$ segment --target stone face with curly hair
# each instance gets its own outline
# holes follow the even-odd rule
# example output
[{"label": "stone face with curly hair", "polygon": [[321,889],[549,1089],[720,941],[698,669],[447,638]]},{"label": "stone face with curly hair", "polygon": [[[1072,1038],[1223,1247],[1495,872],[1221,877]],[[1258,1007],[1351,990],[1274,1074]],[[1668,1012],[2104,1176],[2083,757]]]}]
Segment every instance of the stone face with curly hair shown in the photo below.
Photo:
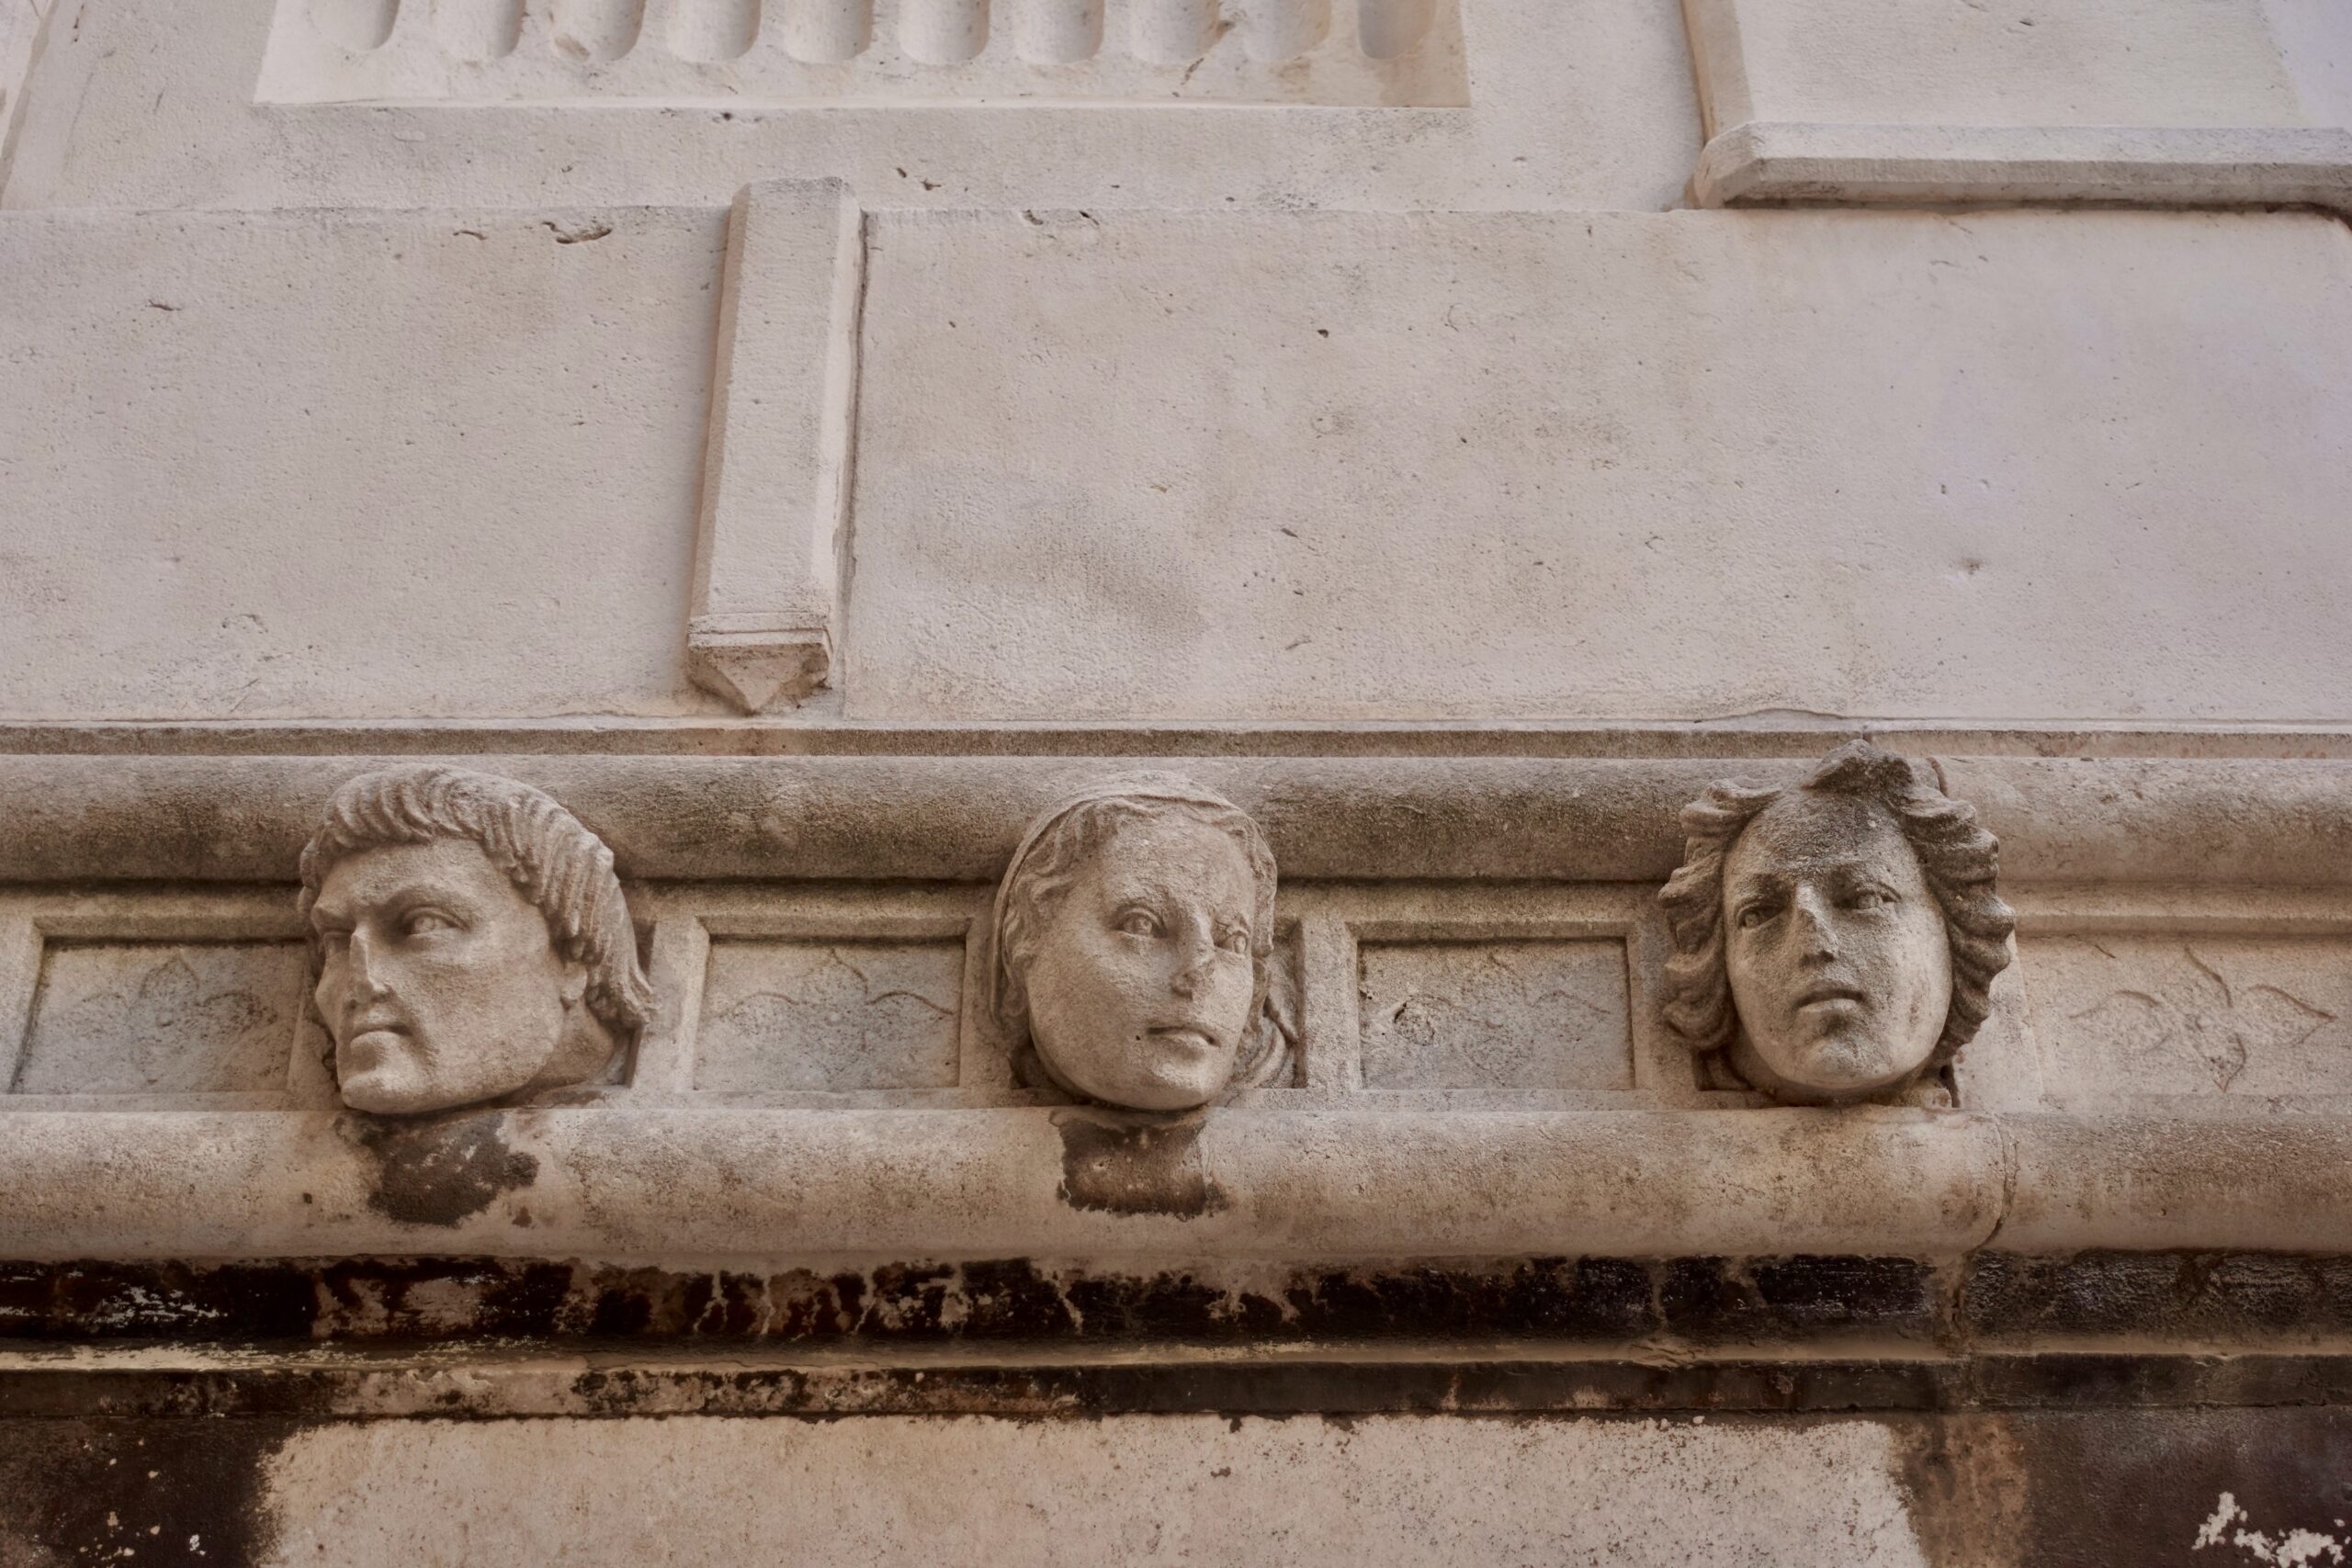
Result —
[{"label": "stone face with curly hair", "polygon": [[1205,1104],[1236,1085],[1278,1081],[1288,1066],[1287,1039],[1268,1007],[1277,869],[1256,824],[1228,800],[1175,775],[1143,773],[1106,781],[1059,802],[1034,821],[1008,867],[996,901],[990,975],[991,1009],[1011,1039],[1025,1042],[1020,1069],[1033,1083],[1126,1108],[1171,1111]]},{"label": "stone face with curly hair", "polygon": [[609,849],[550,796],[516,781],[443,766],[407,766],[360,775],[339,788],[300,860],[300,907],[311,932],[316,1007],[334,1041],[334,1072],[345,1101],[357,1110],[411,1115],[510,1098],[594,1078],[644,1023],[651,999]]},{"label": "stone face with curly hair", "polygon": [[1661,894],[1674,940],[1666,975],[1665,1021],[1697,1053],[1721,1052],[1731,1068],[1756,1087],[1792,1103],[1838,1103],[1883,1093],[1947,1064],[1986,1018],[1992,980],[2007,964],[2015,916],[1996,895],[1997,843],[1968,804],[1947,797],[1927,768],[1859,740],[1834,750],[1801,783],[1784,789],[1720,783],[1683,811],[1685,858]]}]

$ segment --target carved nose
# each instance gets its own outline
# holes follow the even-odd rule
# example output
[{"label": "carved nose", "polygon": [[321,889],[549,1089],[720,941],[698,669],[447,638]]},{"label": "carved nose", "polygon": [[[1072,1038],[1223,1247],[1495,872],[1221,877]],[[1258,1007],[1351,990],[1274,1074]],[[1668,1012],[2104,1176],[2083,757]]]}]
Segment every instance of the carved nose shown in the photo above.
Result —
[{"label": "carved nose", "polygon": [[1806,960],[1826,961],[1838,957],[1838,948],[1827,909],[1819,894],[1811,888],[1801,888],[1795,899],[1795,926],[1802,953]]},{"label": "carved nose", "polygon": [[372,1001],[388,993],[376,971],[371,942],[365,931],[354,931],[348,943],[347,955],[351,995],[355,1001]]},{"label": "carved nose", "polygon": [[1178,966],[1170,981],[1170,988],[1177,995],[1189,998],[1194,994],[1214,955],[1215,949],[1204,931],[1195,931],[1186,933],[1180,954]]}]

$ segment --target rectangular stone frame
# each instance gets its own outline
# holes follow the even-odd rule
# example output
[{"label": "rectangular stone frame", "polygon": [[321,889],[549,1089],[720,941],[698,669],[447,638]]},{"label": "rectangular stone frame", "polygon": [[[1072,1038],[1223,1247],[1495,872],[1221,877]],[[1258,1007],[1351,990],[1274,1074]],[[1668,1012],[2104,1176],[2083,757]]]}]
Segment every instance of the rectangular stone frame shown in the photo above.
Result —
[{"label": "rectangular stone frame", "polygon": [[831,681],[842,596],[865,255],[862,212],[841,181],[762,183],[745,187],[731,214],[688,631],[688,668],[694,681],[748,713],[793,705]]},{"label": "rectangular stone frame", "polygon": [[51,940],[149,942],[300,942],[305,935],[288,890],[277,887],[232,887],[142,892],[116,891],[69,893],[0,891],[0,1114],[41,1111],[269,1111],[333,1103],[333,1090],[324,1066],[325,1037],[304,999],[297,999],[283,1089],[276,1092],[33,1095],[10,1094],[31,1030],[43,949]]}]

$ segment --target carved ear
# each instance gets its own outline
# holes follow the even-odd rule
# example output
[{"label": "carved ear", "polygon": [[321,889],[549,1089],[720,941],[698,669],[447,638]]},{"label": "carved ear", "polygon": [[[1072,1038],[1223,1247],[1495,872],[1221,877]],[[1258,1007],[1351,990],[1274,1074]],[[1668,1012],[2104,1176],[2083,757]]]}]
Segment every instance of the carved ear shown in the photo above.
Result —
[{"label": "carved ear", "polygon": [[568,960],[563,963],[560,998],[567,1009],[578,1006],[583,999],[589,978],[587,965],[581,961]]}]

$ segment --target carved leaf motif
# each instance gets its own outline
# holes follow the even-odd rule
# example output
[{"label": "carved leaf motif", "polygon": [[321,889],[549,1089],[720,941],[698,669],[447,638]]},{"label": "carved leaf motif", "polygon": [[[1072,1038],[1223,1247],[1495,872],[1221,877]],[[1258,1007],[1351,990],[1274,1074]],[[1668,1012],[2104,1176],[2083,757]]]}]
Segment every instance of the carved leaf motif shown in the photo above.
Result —
[{"label": "carved leaf motif", "polygon": [[860,1061],[904,1045],[910,1025],[954,1016],[954,1008],[904,985],[877,984],[865,970],[834,949],[795,983],[750,993],[711,1017],[705,1027],[757,1047],[788,1047],[818,1036],[835,1048],[810,1052],[805,1069],[792,1071],[793,1087],[818,1089],[844,1087],[839,1079],[865,1079]]},{"label": "carved leaf motif", "polygon": [[93,994],[66,1010],[60,1021],[68,1037],[129,1042],[139,1074],[151,1085],[164,1083],[192,1053],[224,1060],[243,1056],[255,1046],[254,1035],[274,1032],[283,1021],[282,1010],[254,991],[233,987],[206,995],[201,978],[183,955],[176,953],[148,965],[134,984]]},{"label": "carved leaf motif", "polygon": [[2224,975],[2186,944],[2164,984],[2153,991],[2121,987],[2071,1018],[2127,1052],[2150,1048],[2181,1058],[2226,1094],[2256,1056],[2289,1053],[2336,1016],[2310,1004],[2279,987],[2266,983],[2234,988]]}]

